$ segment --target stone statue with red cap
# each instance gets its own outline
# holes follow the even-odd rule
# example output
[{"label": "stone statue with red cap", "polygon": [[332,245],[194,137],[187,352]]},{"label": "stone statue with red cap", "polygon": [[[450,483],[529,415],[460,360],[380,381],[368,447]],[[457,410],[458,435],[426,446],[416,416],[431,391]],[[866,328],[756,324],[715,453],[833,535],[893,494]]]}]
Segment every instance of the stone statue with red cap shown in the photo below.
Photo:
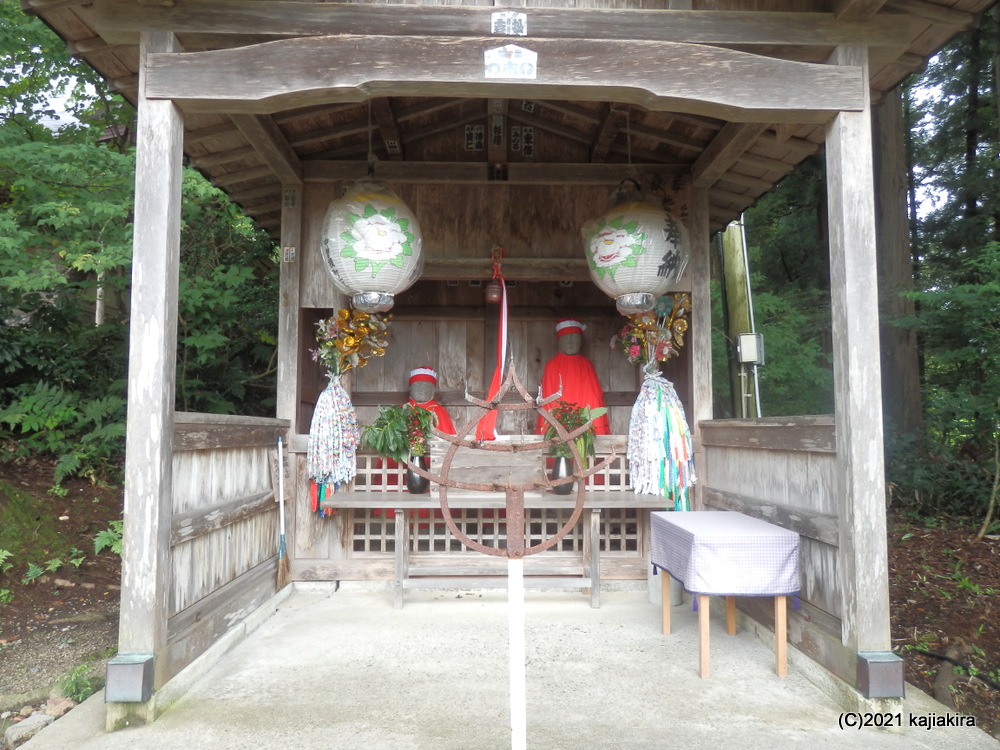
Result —
[{"label": "stone statue with red cap", "polygon": [[[587,327],[576,319],[562,319],[555,324],[558,353],[546,363],[541,380],[541,395],[544,399],[562,389],[560,400],[595,409],[605,406],[603,391],[592,363],[581,353],[583,332]],[[609,421],[606,413],[594,420],[595,434],[605,435],[610,433]],[[536,425],[536,434],[543,434],[549,425],[540,415]]]},{"label": "stone statue with red cap", "polygon": [[421,367],[411,370],[409,378],[409,403],[433,412],[437,418],[436,426],[442,432],[448,434],[455,434],[455,429],[453,423],[444,406],[434,399],[437,383],[437,372],[429,367]]}]

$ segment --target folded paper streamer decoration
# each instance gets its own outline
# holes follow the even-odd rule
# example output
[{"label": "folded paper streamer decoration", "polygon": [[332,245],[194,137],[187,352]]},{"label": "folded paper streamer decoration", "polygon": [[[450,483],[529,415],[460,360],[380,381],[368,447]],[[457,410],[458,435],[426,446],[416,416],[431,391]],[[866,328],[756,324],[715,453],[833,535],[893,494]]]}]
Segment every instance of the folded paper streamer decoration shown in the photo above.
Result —
[{"label": "folded paper streamer decoration", "polygon": [[690,434],[681,403],[671,382],[648,369],[631,415],[627,451],[633,489],[636,493],[661,495],[671,501],[675,510],[690,510],[689,490],[696,480]]}]

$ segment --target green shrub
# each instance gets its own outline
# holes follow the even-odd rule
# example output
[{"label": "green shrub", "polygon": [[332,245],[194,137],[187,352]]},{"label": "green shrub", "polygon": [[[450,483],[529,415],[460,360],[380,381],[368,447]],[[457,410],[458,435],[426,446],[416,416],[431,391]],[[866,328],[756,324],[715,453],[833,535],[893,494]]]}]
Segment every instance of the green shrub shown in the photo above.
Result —
[{"label": "green shrub", "polygon": [[123,521],[119,520],[114,520],[109,523],[109,528],[101,531],[96,535],[94,547],[95,554],[98,554],[106,548],[116,555],[121,556],[123,547]]}]

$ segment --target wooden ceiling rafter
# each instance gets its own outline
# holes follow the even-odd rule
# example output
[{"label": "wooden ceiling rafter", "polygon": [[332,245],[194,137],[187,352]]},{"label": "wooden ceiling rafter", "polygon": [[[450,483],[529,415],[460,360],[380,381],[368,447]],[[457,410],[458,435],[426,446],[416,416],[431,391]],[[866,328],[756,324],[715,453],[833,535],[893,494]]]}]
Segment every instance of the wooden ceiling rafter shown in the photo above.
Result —
[{"label": "wooden ceiling rafter", "polygon": [[769,128],[768,124],[754,123],[727,123],[696,160],[692,168],[692,185],[697,188],[711,188],[723,174],[727,173],[730,169],[751,146],[759,135]]},{"label": "wooden ceiling rafter", "polygon": [[431,99],[406,107],[401,107],[396,110],[396,118],[398,123],[405,123],[415,119],[427,117],[431,115],[439,115],[451,109],[462,106],[466,101],[462,99],[441,97]]},{"label": "wooden ceiling rafter", "polygon": [[835,18],[842,21],[857,21],[866,20],[874,15],[881,10],[887,0],[834,0],[833,5],[833,13]]},{"label": "wooden ceiling rafter", "polygon": [[907,14],[923,20],[945,25],[958,30],[966,30],[972,27],[976,20],[974,15],[970,13],[923,0],[886,0],[885,7],[903,14]]},{"label": "wooden ceiling rafter", "polygon": [[38,15],[42,13],[60,9],[83,5],[91,0],[21,0],[20,4],[23,12],[30,15]]},{"label": "wooden ceiling rafter", "polygon": [[208,169],[230,163],[258,156],[258,152],[253,146],[245,146],[245,147],[220,151],[201,156],[195,156],[191,157],[191,164],[201,169]]},{"label": "wooden ceiling rafter", "polygon": [[607,112],[594,139],[590,152],[590,162],[602,162],[607,161],[613,143],[618,137],[623,125],[629,116],[628,109],[612,103],[608,105]]},{"label": "wooden ceiling rafter", "polygon": [[483,113],[480,111],[448,119],[446,122],[441,122],[407,131],[406,136],[407,143],[415,143],[441,134],[460,127],[483,120]]},{"label": "wooden ceiling rafter", "polygon": [[508,112],[508,117],[512,121],[551,133],[565,139],[589,146],[593,142],[591,137],[579,131],[547,119],[536,114],[531,114],[517,109]]},{"label": "wooden ceiling rafter", "polygon": [[239,115],[230,115],[232,120],[236,126],[244,135],[263,160],[283,184],[297,184],[301,182],[301,163],[298,156],[270,116]]},{"label": "wooden ceiling rafter", "polygon": [[369,100],[371,111],[378,129],[379,136],[388,159],[397,160],[404,158],[403,143],[395,116],[389,99],[384,97],[376,97]]},{"label": "wooden ceiling rafter", "polygon": [[216,175],[210,178],[213,184],[219,187],[232,186],[240,183],[269,178],[274,178],[273,170],[268,166],[262,166]]},{"label": "wooden ceiling rafter", "polygon": [[[487,161],[498,161],[496,149],[478,163],[403,162],[424,152],[444,155],[440,145],[470,122],[486,122],[481,99],[513,99],[508,110],[520,112],[518,99],[530,99],[537,107],[520,121],[556,137],[543,139],[546,148],[567,140],[572,162],[539,153],[532,164],[510,164],[512,184],[600,184],[633,159],[651,174],[686,173],[695,164],[698,180],[707,182],[713,229],[753,203],[804,158],[823,147],[823,117],[804,120],[784,113],[751,113],[646,99],[618,101],[621,81],[634,79],[630,70],[607,91],[594,92],[595,80],[579,75],[586,97],[576,85],[557,90],[540,87],[386,87],[378,83],[341,99],[304,97],[286,107],[181,106],[190,130],[184,137],[189,160],[269,228],[280,225],[281,181],[309,178],[339,162],[336,172],[357,180],[356,164],[365,164],[368,100],[383,102],[391,117],[376,119],[378,155],[393,161],[378,141],[394,141],[414,152],[401,154],[399,172],[379,171],[408,181],[445,181],[451,173],[470,183],[488,180]],[[562,44],[572,52],[593,38],[636,50],[641,61],[646,42],[693,42],[714,54],[744,50],[766,60],[824,62],[833,47],[846,43],[870,47],[872,100],[909,73],[921,69],[930,55],[958,30],[970,29],[987,0],[830,0],[794,4],[795,12],[768,11],[760,0],[743,4],[753,11],[697,10],[699,0],[667,0],[665,9],[581,8],[523,8],[530,18],[530,47],[551,50]],[[355,29],[367,42],[370,28],[404,46],[414,35],[442,37],[445,45],[463,45],[484,39],[492,6],[392,5],[299,0],[264,3],[248,0],[20,0],[26,11],[41,16],[66,39],[69,49],[111,79],[113,89],[135,103],[137,96],[138,29],[162,27],[175,33],[187,52],[243,49],[331,33],[348,36]],[[614,123],[616,107],[630,107],[632,133],[643,147],[628,149]],[[738,144],[735,132],[762,130],[750,143]],[[427,164],[429,179],[417,179],[411,169]],[[221,111],[230,111],[245,127],[222,121]],[[525,44],[525,40],[494,36],[488,42]],[[270,135],[252,149],[245,147],[263,132]],[[476,118],[462,107],[479,106]],[[582,167],[606,167],[609,171],[586,170]],[[767,7],[793,7],[791,2]]]}]

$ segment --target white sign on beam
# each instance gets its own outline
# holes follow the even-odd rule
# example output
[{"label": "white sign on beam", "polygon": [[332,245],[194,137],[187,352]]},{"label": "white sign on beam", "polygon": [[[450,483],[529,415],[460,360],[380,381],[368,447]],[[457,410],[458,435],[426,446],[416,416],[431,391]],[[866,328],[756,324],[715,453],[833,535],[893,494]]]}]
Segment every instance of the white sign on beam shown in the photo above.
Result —
[{"label": "white sign on beam", "polygon": [[491,32],[493,35],[512,36],[527,36],[527,15],[524,13],[519,13],[515,11],[500,11],[491,14]]},{"label": "white sign on beam", "polygon": [[503,47],[488,50],[484,53],[485,71],[485,77],[489,79],[536,79],[538,53],[515,45],[507,45]]}]

